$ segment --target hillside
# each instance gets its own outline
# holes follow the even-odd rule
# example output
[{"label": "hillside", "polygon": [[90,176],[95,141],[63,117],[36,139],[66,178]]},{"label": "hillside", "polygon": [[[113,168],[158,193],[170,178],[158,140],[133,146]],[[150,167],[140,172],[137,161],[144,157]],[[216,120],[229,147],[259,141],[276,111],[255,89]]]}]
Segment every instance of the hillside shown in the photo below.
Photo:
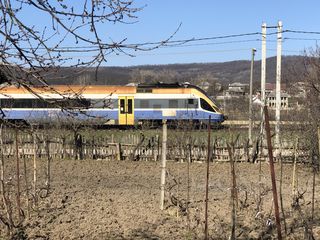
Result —
[{"label": "hillside", "polygon": [[[49,81],[52,84],[113,84],[119,84],[123,85],[132,82],[152,82],[156,81],[171,82],[189,82],[197,84],[204,81],[213,82],[218,82],[224,85],[234,82],[248,83],[250,75],[250,61],[234,61],[219,63],[203,63],[181,64],[159,65],[149,65],[129,67],[100,67],[97,73],[94,68],[88,69],[78,69],[62,68],[48,75]],[[299,81],[301,81],[300,76],[303,71],[303,65],[304,57],[300,56],[286,56],[282,58],[282,81],[288,84]],[[275,82],[276,68],[276,57],[267,58],[267,82]],[[254,62],[254,82],[258,83],[260,80],[261,61]]]}]

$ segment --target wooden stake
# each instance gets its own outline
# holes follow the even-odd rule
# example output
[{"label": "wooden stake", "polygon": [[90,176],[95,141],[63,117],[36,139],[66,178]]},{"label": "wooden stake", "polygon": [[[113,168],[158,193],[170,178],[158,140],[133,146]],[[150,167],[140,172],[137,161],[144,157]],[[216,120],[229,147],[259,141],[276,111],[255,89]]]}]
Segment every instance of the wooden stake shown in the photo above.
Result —
[{"label": "wooden stake", "polygon": [[12,211],[11,207],[8,206],[11,205],[7,202],[9,201],[7,197],[6,192],[4,176],[5,169],[4,164],[4,157],[3,150],[4,152],[3,139],[3,126],[1,123],[0,132],[1,130],[0,135],[1,154],[0,165],[0,183],[1,181],[0,187],[2,198],[3,203],[6,214],[8,221],[8,226],[10,233],[14,225],[12,217]]},{"label": "wooden stake", "polygon": [[206,188],[205,205],[205,240],[209,239],[208,238],[208,196],[209,178],[209,170],[211,155],[211,116],[209,116],[208,131],[208,139],[207,156],[207,160],[206,171],[207,169],[206,176]]},{"label": "wooden stake", "polygon": [[27,169],[26,156],[23,151],[23,163],[24,173],[24,177],[26,189],[26,194],[27,200],[26,198],[27,204],[27,218],[30,218],[30,210],[29,193],[29,186],[27,174]]},{"label": "wooden stake", "polygon": [[47,160],[46,177],[46,181],[45,183],[47,192],[46,193],[47,196],[49,193],[51,181],[51,164],[50,147],[50,142],[47,136],[45,141],[44,142],[47,156]]},{"label": "wooden stake", "polygon": [[284,228],[285,232],[285,237],[287,234],[287,229],[286,218],[284,209],[283,200],[282,185],[283,187],[283,164],[281,152],[282,152],[281,145],[281,141],[278,146],[280,149],[278,157],[280,161],[280,184],[279,189],[281,212],[282,212]]},{"label": "wooden stake", "polygon": [[191,155],[192,152],[191,148],[191,144],[192,140],[190,135],[189,140],[189,142],[187,151],[188,153],[187,170],[187,200],[186,204],[187,218],[188,230],[190,230],[190,215],[189,211],[190,193],[190,173]]},{"label": "wooden stake", "polygon": [[292,182],[292,197],[293,203],[294,203],[296,196],[297,192],[297,188],[296,183],[297,182],[296,177],[296,173],[297,157],[297,150],[299,141],[298,137],[295,142],[294,149],[294,161],[293,165]]},{"label": "wooden stake", "polygon": [[22,218],[21,204],[20,187],[20,166],[19,151],[18,134],[18,129],[15,129],[15,133],[16,157],[16,167],[17,185],[17,193],[16,197],[17,203],[17,207],[19,219],[21,222]]},{"label": "wooden stake", "polygon": [[273,158],[273,152],[271,140],[270,126],[269,119],[268,110],[267,106],[264,106],[265,127],[267,141],[269,160],[270,171],[272,184],[273,197],[275,212],[276,223],[277,229],[278,239],[281,240],[282,238],[281,229],[281,225],[279,213],[279,209],[277,191],[275,174]]},{"label": "wooden stake", "polygon": [[160,209],[163,210],[164,208],[164,203],[165,187],[166,169],[166,165],[167,141],[167,121],[165,120],[163,120],[163,127],[162,146],[162,152],[161,156],[162,160],[161,171],[161,182],[160,187],[161,191],[160,196]]},{"label": "wooden stake", "polygon": [[33,156],[33,192],[34,200],[34,204],[37,205],[37,190],[36,192],[37,184],[37,162],[36,158],[37,152],[36,135],[37,134],[33,133],[33,147],[34,151]]},{"label": "wooden stake", "polygon": [[237,202],[237,197],[236,180],[234,164],[234,160],[233,155],[234,157],[234,151],[232,151],[229,143],[227,143],[227,147],[229,155],[230,166],[231,178],[231,202],[232,206],[231,223],[232,221],[231,228],[231,234],[230,239],[233,240],[235,239],[236,219],[236,214]]}]

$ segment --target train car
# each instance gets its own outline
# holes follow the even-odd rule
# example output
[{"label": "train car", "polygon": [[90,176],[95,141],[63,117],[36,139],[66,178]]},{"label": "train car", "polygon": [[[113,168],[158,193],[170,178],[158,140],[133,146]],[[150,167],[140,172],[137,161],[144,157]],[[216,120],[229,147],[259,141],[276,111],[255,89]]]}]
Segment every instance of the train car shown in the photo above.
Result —
[{"label": "train car", "polygon": [[189,84],[172,84],[159,83],[155,84],[140,84],[136,86],[99,86],[61,85],[41,87],[31,87],[29,88],[13,86],[0,87],[0,105],[2,118],[9,120],[40,121],[51,121],[59,119],[66,119],[73,118],[83,120],[90,120],[103,122],[107,124],[120,125],[131,125],[140,124],[146,121],[160,121],[164,119],[171,120],[192,120],[200,123],[207,122],[210,116],[212,122],[219,123],[223,122],[225,118],[223,113],[211,99],[207,96],[205,92],[196,86]]}]

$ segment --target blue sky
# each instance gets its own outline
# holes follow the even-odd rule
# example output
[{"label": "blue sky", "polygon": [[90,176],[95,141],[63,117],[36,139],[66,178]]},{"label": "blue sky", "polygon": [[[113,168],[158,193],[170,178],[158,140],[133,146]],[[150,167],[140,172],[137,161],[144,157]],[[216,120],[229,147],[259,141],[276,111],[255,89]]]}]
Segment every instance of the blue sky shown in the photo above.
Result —
[{"label": "blue sky", "polygon": [[[127,42],[131,43],[163,40],[172,34],[181,23],[181,27],[174,37],[174,40],[228,35],[255,32],[261,32],[261,23],[266,22],[268,26],[275,26],[280,19],[283,23],[283,29],[311,31],[320,31],[320,1],[276,0],[263,1],[255,0],[226,0],[222,1],[206,0],[147,0],[145,1],[136,1],[137,5],[148,5],[138,14],[139,22],[135,24],[122,26],[118,24],[110,27],[110,34],[114,40],[128,38]],[[110,56],[107,65],[120,66],[147,64],[160,64],[202,62],[217,62],[244,59],[251,59],[251,48],[257,48],[257,59],[260,59],[261,43],[255,40],[260,39],[260,35],[223,40],[207,41],[208,45],[200,46],[191,46],[171,48],[165,48],[148,52],[137,52],[135,57],[121,56]],[[301,54],[304,49],[316,46],[316,40],[295,40],[285,40],[283,44],[283,55],[290,55]],[[276,35],[270,35],[267,44],[267,56],[275,56],[276,42]],[[297,38],[320,39],[320,35],[300,34],[292,34],[286,33],[283,37]],[[233,40],[250,40],[249,42],[214,44]],[[269,34],[277,29],[268,29]]]},{"label": "blue sky", "polygon": [[[135,0],[136,6],[145,6],[143,10],[137,13],[138,22],[133,24],[117,24],[107,23],[100,26],[99,31],[106,41],[120,41],[127,38],[126,43],[156,42],[166,39],[175,32],[180,24],[182,25],[172,40],[212,37],[257,32],[261,32],[261,23],[266,22],[268,26],[275,26],[280,19],[283,23],[283,30],[320,31],[320,0],[277,0],[260,1],[256,0],[222,0],[218,1],[212,0]],[[126,66],[150,64],[160,64],[206,62],[218,62],[251,59],[251,48],[257,48],[256,59],[260,59],[261,44],[259,35],[216,40],[191,43],[176,47],[164,47],[156,50],[144,52],[129,52],[136,56],[132,57],[122,54],[108,56],[108,62],[102,65],[109,66]],[[320,34],[302,34],[284,33],[284,38],[296,38],[283,41],[283,55],[289,55],[302,54],[303,50],[315,47],[318,39],[320,40]],[[41,25],[50,25],[50,21],[45,20],[41,16],[27,10],[24,13],[28,23],[37,25],[40,29]],[[276,47],[276,34],[267,37],[267,57],[274,56]],[[90,52],[79,55],[69,55],[75,59],[80,58],[85,59],[91,57]],[[64,42],[64,46],[74,46],[74,39],[68,39]],[[277,29],[268,29],[269,34]],[[301,38],[308,39],[314,40],[301,40]],[[195,44],[205,44],[195,46]]]}]

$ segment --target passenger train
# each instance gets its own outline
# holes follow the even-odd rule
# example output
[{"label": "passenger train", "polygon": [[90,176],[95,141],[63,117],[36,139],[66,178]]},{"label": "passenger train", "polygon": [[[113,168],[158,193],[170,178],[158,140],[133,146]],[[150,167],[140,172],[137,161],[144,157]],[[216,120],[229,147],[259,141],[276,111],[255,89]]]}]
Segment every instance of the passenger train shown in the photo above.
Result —
[{"label": "passenger train", "polygon": [[191,120],[200,123],[208,122],[210,116],[212,122],[219,123],[223,122],[225,118],[224,114],[202,89],[196,86],[187,83],[181,84],[177,83],[173,84],[159,83],[154,84],[140,84],[136,86],[100,86],[60,85],[41,87],[31,87],[27,89],[25,87],[9,86],[0,87],[0,105],[2,118],[9,120],[23,120],[28,122],[41,120],[48,121],[52,121],[56,119],[65,119],[71,117],[82,120],[102,120],[105,124],[122,125],[131,125],[140,124],[145,121],[178,120]]}]

